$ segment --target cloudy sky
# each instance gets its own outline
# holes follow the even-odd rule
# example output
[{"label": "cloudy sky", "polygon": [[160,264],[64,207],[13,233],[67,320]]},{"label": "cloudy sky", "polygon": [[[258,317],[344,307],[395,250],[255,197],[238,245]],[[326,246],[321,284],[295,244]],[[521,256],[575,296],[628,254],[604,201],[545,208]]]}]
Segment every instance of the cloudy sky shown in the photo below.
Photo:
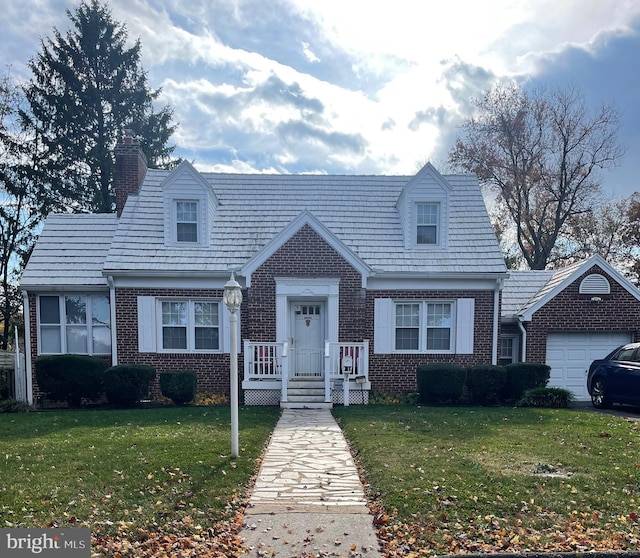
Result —
[{"label": "cloudy sky", "polygon": [[[500,78],[514,77],[532,86],[565,87],[572,83],[582,90],[591,105],[613,104],[623,116],[619,139],[628,150],[619,168],[601,176],[607,193],[614,198],[626,197],[640,188],[640,0],[255,0],[111,0],[113,17],[127,26],[130,40],[141,38],[143,62],[151,87],[162,87],[162,101],[173,106],[179,127],[174,137],[178,155],[190,160],[201,170],[292,173],[313,172],[352,174],[413,174],[427,160],[442,170],[462,119],[470,115],[471,101]],[[38,52],[40,38],[52,36],[53,26],[64,32],[70,23],[65,12],[78,4],[69,0],[0,0],[0,61],[19,79],[30,77],[25,63]]]}]

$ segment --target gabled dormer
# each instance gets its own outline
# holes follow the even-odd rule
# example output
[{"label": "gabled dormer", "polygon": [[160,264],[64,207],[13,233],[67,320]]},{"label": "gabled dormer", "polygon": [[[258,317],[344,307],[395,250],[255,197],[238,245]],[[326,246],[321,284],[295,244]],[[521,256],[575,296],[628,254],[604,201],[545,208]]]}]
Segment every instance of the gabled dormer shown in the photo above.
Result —
[{"label": "gabled dormer", "polygon": [[185,248],[208,246],[210,241],[210,229],[218,202],[212,187],[190,163],[184,161],[176,168],[162,184],[163,207],[164,217],[164,242],[166,246]]},{"label": "gabled dormer", "polygon": [[451,186],[446,180],[431,164],[427,163],[403,188],[396,204],[399,214],[403,230],[405,250],[446,250],[449,242],[449,221],[451,190]]}]

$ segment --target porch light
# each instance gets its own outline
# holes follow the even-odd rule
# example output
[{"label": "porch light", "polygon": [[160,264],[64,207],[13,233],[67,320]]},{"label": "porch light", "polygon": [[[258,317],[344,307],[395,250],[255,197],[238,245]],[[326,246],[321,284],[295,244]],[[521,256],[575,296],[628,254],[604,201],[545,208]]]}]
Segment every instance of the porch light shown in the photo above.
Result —
[{"label": "porch light", "polygon": [[223,301],[230,313],[230,395],[231,417],[231,457],[234,459],[238,457],[239,446],[238,425],[238,373],[237,350],[237,317],[236,313],[240,307],[242,300],[242,294],[241,287],[235,279],[233,271],[230,278],[224,287]]}]

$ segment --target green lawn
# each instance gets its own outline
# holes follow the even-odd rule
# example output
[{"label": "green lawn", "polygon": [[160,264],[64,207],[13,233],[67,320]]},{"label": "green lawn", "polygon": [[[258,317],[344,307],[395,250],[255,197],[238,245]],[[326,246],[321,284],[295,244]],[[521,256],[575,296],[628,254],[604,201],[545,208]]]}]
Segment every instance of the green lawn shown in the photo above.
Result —
[{"label": "green lawn", "polygon": [[640,549],[640,424],[611,416],[574,410],[491,408],[420,408],[405,406],[336,407],[333,411],[357,455],[372,494],[382,504],[376,521],[382,525],[390,556],[406,556],[467,551],[503,551]]},{"label": "green lawn", "polygon": [[[640,550],[640,424],[608,415],[568,410],[493,408],[427,408],[371,405],[334,408],[334,413],[356,453],[376,505],[376,518],[390,558],[470,551]],[[259,463],[260,456],[280,413],[277,407],[240,408],[240,458],[230,460],[229,407],[170,407],[157,409],[58,411],[0,415],[0,527],[81,526],[91,527],[94,552],[109,556],[174,556],[184,549],[191,556],[225,556],[239,554],[236,512]]]},{"label": "green lawn", "polygon": [[240,455],[236,461],[230,458],[230,407],[168,407],[164,408],[125,410],[69,410],[0,415],[0,527],[38,527],[52,525],[91,527],[93,537],[129,537],[134,540],[149,533],[179,534],[204,532],[214,523],[230,519],[256,470],[262,452],[279,415],[279,409],[272,407],[240,408]]}]

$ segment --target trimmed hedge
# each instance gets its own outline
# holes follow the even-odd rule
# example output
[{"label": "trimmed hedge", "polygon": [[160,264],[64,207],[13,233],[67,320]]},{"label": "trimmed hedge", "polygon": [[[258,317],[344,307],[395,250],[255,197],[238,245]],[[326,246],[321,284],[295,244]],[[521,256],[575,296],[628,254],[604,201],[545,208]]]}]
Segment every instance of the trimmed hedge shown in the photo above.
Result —
[{"label": "trimmed hedge", "polygon": [[563,388],[553,387],[541,387],[531,389],[526,391],[523,396],[518,402],[518,406],[531,407],[560,408],[567,408],[574,399],[572,392]]},{"label": "trimmed hedge", "polygon": [[467,376],[467,372],[466,368],[460,366],[444,363],[437,363],[435,364],[427,364],[418,366],[416,373],[417,375],[417,384],[420,402],[425,404],[432,403],[456,403],[460,401],[463,395]]},{"label": "trimmed hedge", "polygon": [[507,373],[504,367],[495,365],[476,365],[468,370],[467,379],[467,386],[469,389],[473,403],[483,405],[490,405],[500,403],[505,388],[507,377]]},{"label": "trimmed hedge", "polygon": [[507,379],[504,396],[504,399],[508,401],[516,401],[520,399],[527,390],[535,388],[542,388],[547,385],[550,375],[550,366],[542,363],[524,362],[510,363],[505,367],[507,372]]},{"label": "trimmed hedge", "polygon": [[159,374],[161,392],[163,396],[169,398],[177,405],[183,405],[193,400],[195,396],[197,388],[197,373],[193,371],[172,370],[163,372]]},{"label": "trimmed hedge", "polygon": [[50,399],[58,401],[66,401],[70,407],[76,408],[80,407],[82,398],[93,399],[98,399],[103,390],[103,376],[108,365],[106,361],[100,358],[84,355],[69,354],[65,355],[52,355],[40,357],[34,362],[36,378],[40,390],[46,394]]},{"label": "trimmed hedge", "polygon": [[150,366],[131,364],[124,364],[111,367],[106,370],[104,377],[105,392],[108,402],[115,405],[126,406],[132,406],[149,393],[149,382],[155,378],[156,374],[156,369]]}]

